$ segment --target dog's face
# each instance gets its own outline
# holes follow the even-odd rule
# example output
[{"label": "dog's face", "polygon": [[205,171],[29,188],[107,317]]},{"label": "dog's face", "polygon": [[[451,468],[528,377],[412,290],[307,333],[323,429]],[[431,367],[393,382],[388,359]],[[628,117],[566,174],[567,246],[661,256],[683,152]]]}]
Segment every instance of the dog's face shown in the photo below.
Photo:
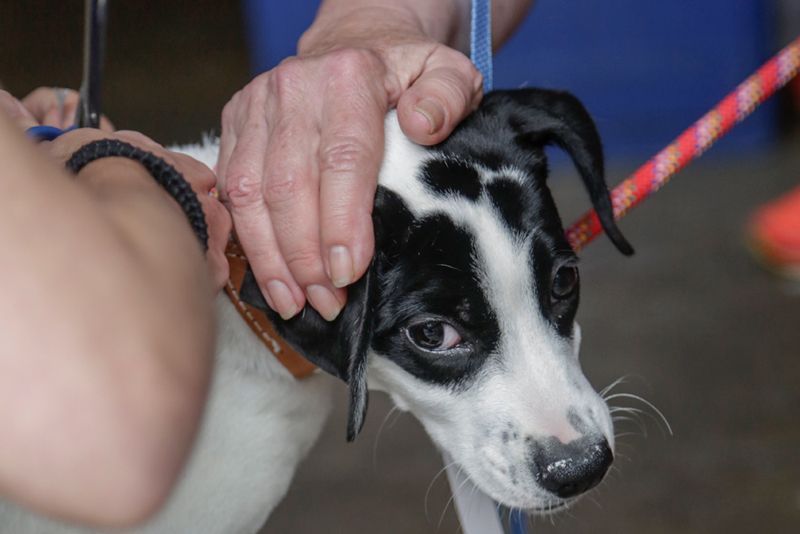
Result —
[{"label": "dog's face", "polygon": [[600,481],[612,461],[613,433],[608,409],[581,372],[578,357],[580,330],[574,321],[579,299],[578,261],[565,238],[561,222],[546,183],[547,167],[543,146],[552,142],[564,147],[573,158],[610,237],[627,254],[631,249],[614,225],[604,179],[600,143],[592,121],[577,100],[567,94],[540,90],[489,93],[481,106],[446,142],[429,149],[410,143],[400,131],[394,116],[387,117],[387,145],[375,207],[376,255],[368,274],[351,289],[348,306],[334,323],[325,323],[310,309],[296,319],[276,324],[284,336],[324,369],[348,381],[351,391],[350,440],[359,432],[366,410],[366,386],[387,391],[399,406],[414,413],[439,447],[448,452],[482,490],[503,504],[533,511],[559,508]]}]

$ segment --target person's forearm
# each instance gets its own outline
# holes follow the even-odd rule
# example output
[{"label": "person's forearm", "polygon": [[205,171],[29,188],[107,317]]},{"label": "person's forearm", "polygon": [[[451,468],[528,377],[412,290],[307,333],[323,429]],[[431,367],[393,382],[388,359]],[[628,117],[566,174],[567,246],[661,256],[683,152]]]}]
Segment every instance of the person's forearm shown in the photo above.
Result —
[{"label": "person's forearm", "polygon": [[202,254],[179,208],[137,164],[114,158],[91,163],[75,180],[35,148],[0,114],[0,155],[3,190],[0,200],[0,261],[3,267],[0,319],[4,332],[0,344],[0,423],[4,442],[0,450],[0,493],[55,514],[102,524],[123,524],[143,518],[159,505],[173,482],[195,432],[207,384],[212,346],[212,293]]},{"label": "person's forearm", "polygon": [[[363,31],[417,31],[428,37],[466,53],[469,53],[469,24],[470,0],[325,0],[318,11],[316,19],[299,43],[298,52],[302,54],[307,50],[332,47],[331,34],[342,36]],[[493,45],[496,50],[507,40],[523,19],[534,0],[493,0],[492,5]]]}]

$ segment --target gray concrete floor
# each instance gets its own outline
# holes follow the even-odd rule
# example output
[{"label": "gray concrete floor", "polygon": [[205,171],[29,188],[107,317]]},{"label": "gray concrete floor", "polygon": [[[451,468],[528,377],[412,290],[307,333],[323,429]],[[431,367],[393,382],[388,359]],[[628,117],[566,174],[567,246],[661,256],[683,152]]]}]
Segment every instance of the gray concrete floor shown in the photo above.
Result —
[{"label": "gray concrete floor", "polygon": [[[645,433],[630,422],[619,425],[622,436],[614,471],[598,490],[566,514],[533,521],[533,532],[606,533],[780,533],[800,530],[800,296],[762,271],[746,253],[741,230],[752,208],[798,183],[800,176],[800,139],[766,153],[719,157],[714,152],[688,169],[622,223],[638,252],[626,260],[601,239],[582,254],[583,301],[579,315],[584,335],[582,358],[588,377],[599,389],[624,374],[631,378],[618,391],[640,394],[663,411],[675,433],[668,437],[650,417],[644,417]],[[218,113],[227,98],[247,80],[247,66],[235,2],[211,1],[114,3],[105,100],[108,113],[119,127],[140,129],[162,142],[187,141],[218,124]],[[459,533],[444,475],[436,478],[442,462],[418,424],[409,416],[390,413],[387,399],[374,394],[365,432],[354,445],[344,443],[344,391],[322,438],[300,470],[288,496],[262,531],[267,534],[335,532],[416,533]],[[38,85],[76,85],[79,79],[81,2],[4,1],[0,18],[0,81],[20,95]],[[551,180],[567,221],[587,206],[577,179],[564,170]],[[636,165],[613,166],[609,181],[616,182]]]}]

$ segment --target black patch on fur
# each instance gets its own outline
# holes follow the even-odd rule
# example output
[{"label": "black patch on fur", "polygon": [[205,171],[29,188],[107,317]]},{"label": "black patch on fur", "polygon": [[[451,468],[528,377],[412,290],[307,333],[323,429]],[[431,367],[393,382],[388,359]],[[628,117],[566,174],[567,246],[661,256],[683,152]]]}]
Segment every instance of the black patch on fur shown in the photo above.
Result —
[{"label": "black patch on fur", "polygon": [[495,179],[486,185],[486,191],[491,201],[502,217],[507,226],[518,233],[524,233],[526,225],[525,224],[527,207],[525,204],[525,198],[522,187],[517,183],[509,179]]},{"label": "black patch on fur", "polygon": [[435,147],[438,151],[470,161],[480,161],[480,156],[488,152],[501,153],[506,164],[533,172],[533,178],[538,181],[546,180],[545,145],[555,145],[565,150],[571,157],[582,179],[605,232],[618,249],[626,255],[634,252],[614,222],[610,198],[604,177],[604,159],[599,135],[589,114],[577,98],[566,92],[537,89],[523,89],[514,91],[496,91],[486,94],[479,109],[464,120],[448,139]]},{"label": "black patch on fur", "polygon": [[506,163],[502,153],[490,150],[479,152],[475,153],[475,160],[484,167],[490,170],[499,171],[503,166]]},{"label": "black patch on fur", "polygon": [[574,292],[568,297],[564,299],[555,299],[552,294],[552,285],[556,270],[564,263],[576,263],[576,258],[563,237],[559,239],[550,234],[543,232],[537,232],[533,242],[531,262],[539,305],[544,317],[550,322],[558,334],[563,337],[571,337],[573,333],[574,320],[578,307],[580,290],[579,283]]},{"label": "black patch on fur", "polygon": [[481,184],[479,175],[474,166],[455,160],[449,160],[433,159],[425,164],[420,173],[420,178],[429,190],[441,195],[459,195],[474,201],[479,198],[481,191]]},{"label": "black patch on fur", "polygon": [[538,213],[542,212],[538,196],[529,191],[530,187],[538,187],[532,184],[526,188],[510,178],[497,178],[488,183],[485,187],[488,197],[501,216],[506,225],[512,230],[519,234],[524,234],[531,231],[535,226]]},{"label": "black patch on fur", "polygon": [[[455,225],[448,216],[440,214],[426,217],[414,223],[407,231],[404,242],[378,261],[382,292],[375,323],[373,348],[413,375],[425,381],[454,386],[466,383],[498,346],[500,333],[496,318],[480,287],[478,275],[473,266],[474,244],[471,235],[465,230]],[[407,338],[405,328],[420,317],[446,321],[458,331],[462,339],[461,347],[435,354],[418,348]]]}]

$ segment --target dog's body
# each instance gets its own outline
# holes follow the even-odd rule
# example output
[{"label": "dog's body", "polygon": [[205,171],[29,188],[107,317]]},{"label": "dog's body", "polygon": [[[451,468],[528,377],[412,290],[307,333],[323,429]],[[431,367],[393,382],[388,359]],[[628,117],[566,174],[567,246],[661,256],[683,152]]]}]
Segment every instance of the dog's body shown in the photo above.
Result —
[{"label": "dog's body", "polygon": [[[367,405],[367,387],[386,391],[400,408],[409,410],[420,420],[436,444],[448,453],[481,489],[502,504],[535,512],[561,508],[600,481],[612,460],[613,434],[608,408],[582,375],[578,361],[579,330],[573,321],[579,300],[576,263],[545,181],[547,171],[543,145],[554,143],[566,149],[574,160],[609,236],[626,253],[630,249],[614,225],[603,175],[602,153],[594,124],[572,96],[547,90],[490,93],[481,107],[445,143],[429,149],[412,144],[402,134],[393,113],[387,118],[385,155],[375,207],[376,257],[366,276],[350,288],[348,305],[334,323],[325,322],[310,308],[287,322],[268,310],[251,274],[241,295],[270,314],[279,332],[311,361],[349,384],[352,404],[347,436],[353,439],[361,428]],[[254,533],[285,493],[295,469],[319,433],[330,404],[330,377],[319,374],[298,383],[282,369],[226,302],[221,302],[219,348],[211,398],[201,435],[177,492],[153,523],[135,532]],[[1,505],[0,532],[47,534],[77,532],[29,515],[12,506]],[[187,152],[213,165],[214,147],[197,147]]]}]

